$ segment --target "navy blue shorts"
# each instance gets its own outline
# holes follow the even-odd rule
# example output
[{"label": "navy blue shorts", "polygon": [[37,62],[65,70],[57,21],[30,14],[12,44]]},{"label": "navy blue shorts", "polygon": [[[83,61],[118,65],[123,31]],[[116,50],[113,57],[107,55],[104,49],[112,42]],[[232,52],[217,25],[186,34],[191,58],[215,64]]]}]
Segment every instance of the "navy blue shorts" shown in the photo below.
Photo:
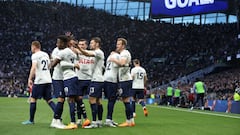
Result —
[{"label": "navy blue shorts", "polygon": [[91,80],[79,80],[79,90],[78,95],[81,96],[88,95],[88,90],[91,83]]},{"label": "navy blue shorts", "polygon": [[107,99],[112,98],[116,98],[117,96],[118,88],[118,84],[116,83],[108,82],[104,82],[104,91],[105,97],[109,98]]},{"label": "navy blue shorts", "polygon": [[102,97],[102,93],[104,86],[104,82],[91,82],[90,86],[89,87],[89,96],[92,97],[101,98]]},{"label": "navy blue shorts", "polygon": [[119,87],[120,87],[119,91],[119,95],[122,97],[126,98],[127,97],[131,97],[132,82],[131,80],[129,81],[119,82]]},{"label": "navy blue shorts", "polygon": [[67,97],[72,96],[77,96],[78,94],[79,89],[78,86],[79,86],[78,83],[78,78],[76,77],[72,78],[69,79],[65,80],[64,81],[64,90]]},{"label": "navy blue shorts", "polygon": [[64,84],[63,80],[52,80],[53,88],[54,92],[53,92],[55,97],[58,98],[58,97],[65,98],[66,94],[65,96],[64,85]]},{"label": "navy blue shorts", "polygon": [[136,99],[144,99],[144,89],[133,89],[131,90],[132,96],[133,97]]},{"label": "navy blue shorts", "polygon": [[40,99],[42,98],[48,101],[48,100],[52,99],[51,88],[51,83],[47,83],[49,84],[34,84],[32,88],[32,93],[31,97],[36,99]]}]

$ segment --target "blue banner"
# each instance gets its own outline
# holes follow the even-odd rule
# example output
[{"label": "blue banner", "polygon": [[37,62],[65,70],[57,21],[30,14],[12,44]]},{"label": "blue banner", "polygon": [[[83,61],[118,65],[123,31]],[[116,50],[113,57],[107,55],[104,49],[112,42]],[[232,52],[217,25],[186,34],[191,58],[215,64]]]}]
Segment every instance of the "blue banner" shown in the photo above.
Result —
[{"label": "blue banner", "polygon": [[218,12],[219,11],[224,11],[228,9],[228,0],[152,0],[151,5],[151,14],[153,18],[156,17],[162,16],[163,17],[174,17],[179,16],[192,15],[206,13]]}]

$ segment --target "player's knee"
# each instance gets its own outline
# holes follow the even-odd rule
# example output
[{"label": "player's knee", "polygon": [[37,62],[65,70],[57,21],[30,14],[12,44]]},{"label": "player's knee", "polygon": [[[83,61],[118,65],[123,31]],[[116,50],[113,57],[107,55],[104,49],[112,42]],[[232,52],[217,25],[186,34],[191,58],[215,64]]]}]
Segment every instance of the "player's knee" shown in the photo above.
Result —
[{"label": "player's knee", "polygon": [[126,102],[130,102],[130,98],[129,97],[125,97],[121,100],[126,103]]},{"label": "player's knee", "polygon": [[31,97],[30,102],[32,103],[34,103],[38,100],[36,99]]},{"label": "player's knee", "polygon": [[91,104],[95,104],[96,102],[96,97],[89,97],[89,103]]}]

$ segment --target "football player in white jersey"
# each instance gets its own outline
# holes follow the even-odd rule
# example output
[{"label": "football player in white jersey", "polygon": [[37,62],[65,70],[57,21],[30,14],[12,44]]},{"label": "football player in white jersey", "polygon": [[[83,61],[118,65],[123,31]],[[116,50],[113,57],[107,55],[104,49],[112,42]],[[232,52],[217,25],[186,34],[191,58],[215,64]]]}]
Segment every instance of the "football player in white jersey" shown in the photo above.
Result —
[{"label": "football player in white jersey", "polygon": [[[92,49],[91,51],[85,50],[81,48],[78,48],[83,55],[91,57],[94,57],[94,64],[92,70],[92,76],[91,83],[89,87],[89,102],[91,107],[92,115],[92,121],[91,125],[83,127],[86,128],[96,128],[102,125],[102,118],[103,108],[101,103],[102,91],[102,90],[104,86],[104,79],[103,75],[104,61],[104,54],[102,50],[100,49],[101,45],[101,40],[99,37],[95,37],[91,39],[90,44],[90,49]],[[98,122],[97,119],[97,114],[98,116]]]},{"label": "football player in white jersey", "polygon": [[[82,124],[82,127],[87,126],[90,124],[90,120],[87,118],[87,114],[86,111],[85,106],[82,99],[83,99],[83,96],[85,96],[90,85],[92,77],[92,68],[94,64],[94,59],[93,57],[89,57],[81,54],[78,54],[78,58],[79,58],[78,62],[80,66],[80,70],[76,69],[77,77],[78,75],[79,84],[80,92],[79,90],[79,95],[77,103],[77,113],[78,117],[77,124]],[[83,48],[81,49],[87,50],[88,46],[88,41],[85,39],[80,39],[78,43],[78,47]],[[83,115],[84,121],[82,122],[81,121],[81,115]]]},{"label": "football player in white jersey", "polygon": [[136,117],[135,108],[136,108],[135,103],[136,100],[138,100],[138,103],[142,105],[144,114],[146,116],[148,116],[148,113],[145,102],[144,101],[144,89],[146,85],[147,80],[147,76],[146,72],[144,68],[140,66],[140,61],[138,59],[134,59],[133,61],[134,67],[131,71],[131,75],[133,79],[132,88],[132,94],[133,98],[132,102],[133,112],[133,116]]},{"label": "football player in white jersey", "polygon": [[114,58],[110,58],[110,60],[120,66],[119,71],[119,78],[120,96],[121,96],[125,106],[126,116],[127,121],[119,125],[121,127],[130,127],[135,126],[135,124],[133,116],[132,108],[130,104],[131,91],[132,85],[132,78],[130,73],[131,55],[129,51],[127,50],[126,49],[127,44],[127,40],[123,38],[118,38],[117,40],[116,51],[120,53],[120,59]]},{"label": "football player in white jersey", "polygon": [[[50,127],[58,128],[61,129],[65,128],[65,125],[61,122],[61,118],[63,110],[63,107],[65,99],[64,83],[63,80],[63,73],[62,69],[60,65],[60,63],[58,63],[54,68],[52,76],[53,86],[54,91],[54,95],[58,100],[58,102],[55,109],[54,117],[51,123]],[[57,37],[57,44],[56,42],[57,47],[55,48],[54,49],[52,53],[52,58],[53,60],[59,57],[58,56],[59,51],[65,49],[69,41],[68,37],[64,35]]]},{"label": "football player in white jersey", "polygon": [[104,80],[105,80],[104,84],[104,88],[105,96],[107,97],[108,101],[108,105],[107,116],[105,124],[106,126],[115,127],[117,126],[117,122],[116,124],[112,119],[113,112],[115,103],[117,99],[118,85],[118,76],[119,66],[115,63],[110,61],[111,56],[112,57],[118,59],[120,59],[120,55],[116,52],[112,52],[107,59],[105,71],[104,76]]},{"label": "football player in white jersey", "polygon": [[[34,117],[36,110],[36,105],[37,99],[41,99],[43,97],[49,105],[53,111],[54,113],[55,105],[53,101],[52,102],[51,87],[52,80],[51,77],[49,67],[50,62],[49,55],[41,50],[41,45],[39,41],[33,41],[31,45],[32,57],[32,64],[28,80],[28,87],[32,88],[32,93],[30,101],[30,119],[26,121],[22,122],[22,124],[26,125],[30,124],[34,124]],[[33,81],[34,78],[34,83]]]},{"label": "football player in white jersey", "polygon": [[78,92],[78,80],[77,75],[74,68],[79,68],[79,65],[74,63],[77,58],[77,55],[72,51],[72,47],[69,41],[68,47],[67,47],[64,49],[59,51],[59,52],[57,55],[56,60],[55,58],[52,64],[53,67],[60,63],[60,65],[63,71],[64,89],[65,93],[68,98],[69,107],[70,111],[71,123],[64,128],[65,129],[74,129],[78,128],[75,117],[75,99],[77,98]]}]

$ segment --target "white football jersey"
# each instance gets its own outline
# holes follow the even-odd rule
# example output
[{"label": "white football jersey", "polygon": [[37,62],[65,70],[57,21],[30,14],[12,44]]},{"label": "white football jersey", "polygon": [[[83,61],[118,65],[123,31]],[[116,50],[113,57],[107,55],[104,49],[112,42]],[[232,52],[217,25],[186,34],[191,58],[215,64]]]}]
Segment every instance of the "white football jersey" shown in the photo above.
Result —
[{"label": "white football jersey", "polygon": [[[63,72],[61,67],[60,64],[57,64],[54,68],[52,76],[53,81],[54,80],[63,80]],[[52,56],[52,59],[55,59],[59,56],[57,56],[60,50],[59,51],[58,47],[54,48],[54,49],[51,56]]]},{"label": "white football jersey", "polygon": [[114,53],[110,55],[107,59],[105,71],[104,76],[104,80],[108,82],[118,83],[117,82],[118,74],[119,66],[115,63],[110,61],[110,58],[113,58],[120,59],[120,55],[118,53]]},{"label": "white football jersey", "polygon": [[40,52],[37,52],[33,54],[32,55],[32,63],[37,63],[37,67],[36,68],[34,84],[41,84],[52,83],[52,81],[50,71],[49,69],[50,59],[48,54],[42,51],[38,51]]},{"label": "white football jersey", "polygon": [[127,50],[123,50],[120,54],[120,58],[124,58],[127,59],[127,63],[122,67],[119,68],[119,82],[122,82],[132,80],[132,78],[130,72],[130,71],[131,55],[129,51]]},{"label": "white football jersey", "polygon": [[92,68],[94,64],[94,58],[92,57],[88,57],[83,55],[79,55],[79,59],[78,62],[80,65],[80,69],[78,70],[77,68],[76,71],[77,75],[79,80],[91,80],[92,78]]},{"label": "white football jersey", "polygon": [[74,69],[74,62],[76,61],[77,57],[77,56],[70,48],[66,48],[64,49],[59,51],[58,56],[57,54],[58,59],[60,59],[61,60],[60,65],[62,69],[63,73],[63,79],[65,80],[70,79],[74,77],[77,77],[76,73]]},{"label": "white football jersey", "polygon": [[95,56],[93,60],[94,60],[94,64],[92,70],[92,80],[90,81],[99,82],[104,82],[103,72],[104,64],[104,54],[102,50],[98,49],[93,51]]},{"label": "white football jersey", "polygon": [[144,77],[146,76],[146,72],[145,69],[139,66],[137,67],[132,68],[131,73],[131,74],[133,77],[132,88],[135,89],[144,89]]}]

